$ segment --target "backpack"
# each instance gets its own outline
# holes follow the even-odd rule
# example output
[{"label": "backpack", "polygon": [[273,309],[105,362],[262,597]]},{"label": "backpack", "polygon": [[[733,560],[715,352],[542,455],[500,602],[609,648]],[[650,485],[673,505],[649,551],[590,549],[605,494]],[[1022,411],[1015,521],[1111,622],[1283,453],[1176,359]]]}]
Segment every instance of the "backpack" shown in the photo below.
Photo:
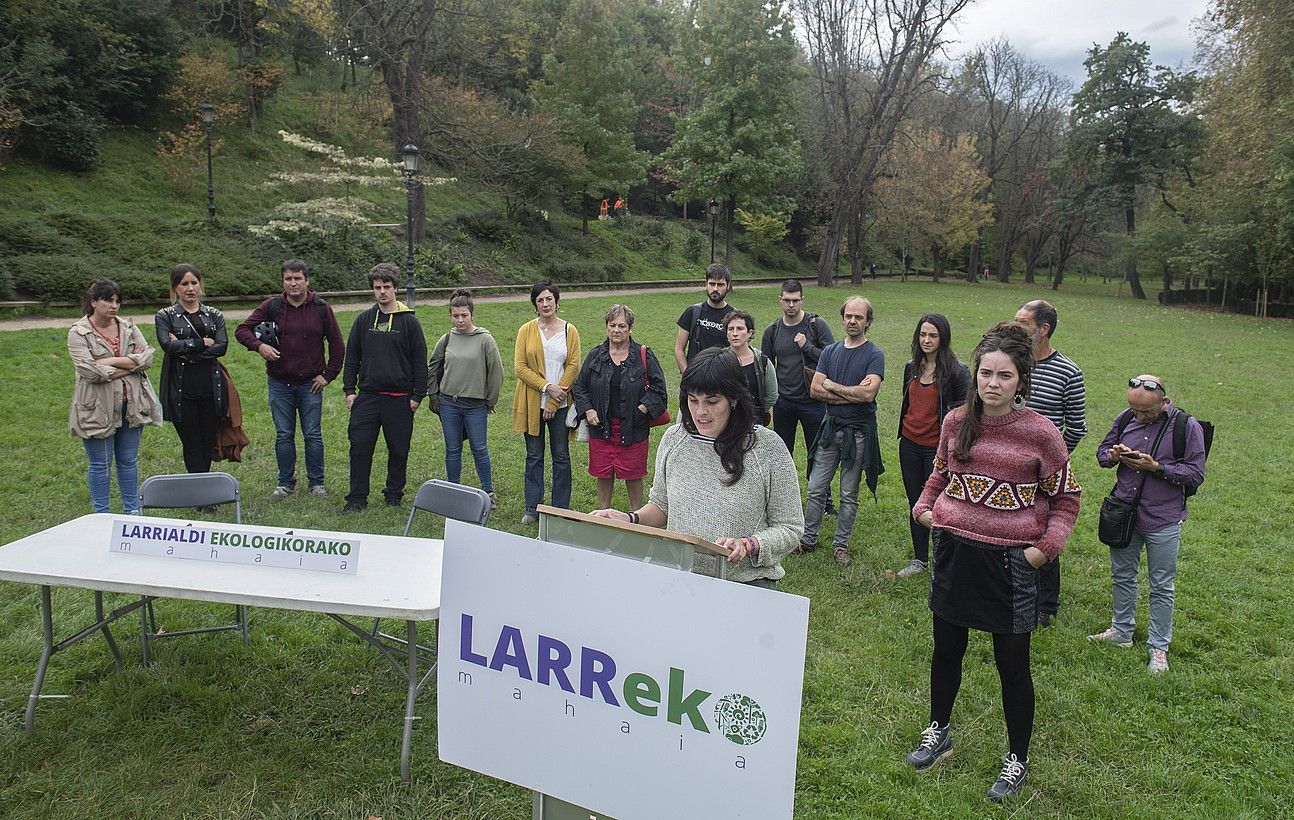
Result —
[{"label": "backpack", "polygon": [[[267,313],[267,320],[277,327],[283,298],[280,293],[270,298]],[[314,298],[316,310],[319,317],[322,332],[326,335],[328,327],[328,303],[316,294]]]},{"label": "backpack", "polygon": [[[1173,428],[1173,448],[1174,458],[1180,461],[1184,457],[1189,426],[1189,419],[1194,418],[1190,414],[1183,410],[1177,408],[1172,420]],[[1202,428],[1206,464],[1213,443],[1214,429],[1213,423],[1200,419],[1196,419]],[[1116,427],[1116,440],[1120,439],[1133,417],[1131,410],[1125,410],[1119,417]],[[1185,497],[1189,498],[1197,493],[1199,485],[1192,487],[1184,487]]]}]

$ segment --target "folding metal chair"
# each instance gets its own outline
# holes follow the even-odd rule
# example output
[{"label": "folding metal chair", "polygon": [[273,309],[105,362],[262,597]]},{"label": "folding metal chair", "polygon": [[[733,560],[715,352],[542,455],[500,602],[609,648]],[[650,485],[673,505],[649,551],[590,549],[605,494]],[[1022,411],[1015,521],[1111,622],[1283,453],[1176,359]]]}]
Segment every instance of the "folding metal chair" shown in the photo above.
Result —
[{"label": "folding metal chair", "polygon": [[[170,509],[209,506],[233,503],[236,523],[241,523],[241,506],[239,484],[232,475],[222,472],[195,474],[171,474],[154,476],[147,479],[140,486],[140,510],[157,509]],[[158,634],[152,598],[148,598],[145,606],[141,610],[141,638],[143,664],[149,666],[149,646],[152,641],[176,636],[236,630],[240,632],[244,644],[248,644],[248,618],[246,605],[236,605],[236,624],[182,630]]]},{"label": "folding metal chair", "polygon": [[[403,534],[408,537],[418,510],[486,527],[491,511],[491,501],[489,494],[480,489],[438,479],[432,479],[422,483],[417,492]],[[375,638],[381,637],[402,644],[406,642],[402,639],[379,631],[381,618],[376,618],[371,635]]]}]

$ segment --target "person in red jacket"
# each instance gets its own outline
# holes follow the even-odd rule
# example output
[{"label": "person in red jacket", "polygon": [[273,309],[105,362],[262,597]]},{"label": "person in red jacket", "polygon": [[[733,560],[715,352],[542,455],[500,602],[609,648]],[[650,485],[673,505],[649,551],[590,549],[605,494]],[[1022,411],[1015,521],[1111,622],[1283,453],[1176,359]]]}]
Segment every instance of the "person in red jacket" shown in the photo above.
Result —
[{"label": "person in red jacket", "polygon": [[907,763],[920,771],[928,769],[952,753],[950,718],[961,680],[962,663],[970,628],[991,633],[1000,681],[1009,746],[1000,774],[987,793],[996,802],[1018,794],[1028,772],[1028,748],[1033,728],[1035,699],[1029,660],[1030,635],[1039,625],[1039,568],[1060,555],[1078,515],[1081,490],[1073,474],[1065,442],[1052,423],[1026,406],[1033,360],[1030,336],[1018,323],[1000,323],[984,335],[974,354],[975,390],[964,405],[947,413],[941,432],[933,470],[911,514],[932,531],[934,547],[929,605],[933,614],[930,721],[916,750],[907,755]]}]

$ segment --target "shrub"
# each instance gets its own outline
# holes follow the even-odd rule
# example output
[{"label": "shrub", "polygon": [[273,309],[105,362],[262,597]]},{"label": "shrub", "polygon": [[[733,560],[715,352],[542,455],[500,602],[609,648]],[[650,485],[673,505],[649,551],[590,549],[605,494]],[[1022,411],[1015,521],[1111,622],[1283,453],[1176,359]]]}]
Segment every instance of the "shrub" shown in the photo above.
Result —
[{"label": "shrub", "polygon": [[40,146],[37,150],[54,164],[72,171],[87,171],[93,169],[98,163],[102,147],[101,136],[104,126],[103,120],[96,114],[70,102],[61,108],[51,113],[40,133]]},{"label": "shrub", "polygon": [[91,280],[104,276],[118,282],[127,277],[127,272],[117,267],[111,259],[97,254],[25,254],[12,257],[9,261],[16,292],[42,301],[78,301]]},{"label": "shrub", "polygon": [[799,268],[799,260],[793,250],[784,244],[778,243],[769,245],[757,245],[752,252],[754,259],[762,266],[776,271],[793,272]]},{"label": "shrub", "polygon": [[464,266],[454,258],[452,245],[445,243],[419,245],[415,247],[415,266],[419,287],[436,287],[460,284],[464,281]]},{"label": "shrub", "polygon": [[60,237],[59,232],[44,221],[14,216],[0,217],[0,256],[14,256],[28,254],[40,254],[57,253],[67,250],[64,239]]},{"label": "shrub", "polygon": [[15,295],[13,274],[7,261],[2,257],[0,257],[0,299],[7,300],[13,299]]},{"label": "shrub", "polygon": [[551,281],[562,283],[622,281],[625,268],[623,264],[616,262],[608,262],[602,263],[589,260],[572,259],[568,260],[550,261],[544,265],[543,270],[546,277]]},{"label": "shrub", "polygon": [[684,236],[683,251],[685,258],[692,262],[700,262],[704,256],[706,251],[706,237],[698,231],[688,230]]},{"label": "shrub", "polygon": [[487,211],[471,213],[457,214],[454,218],[470,235],[484,242],[502,243],[514,234],[514,225],[506,217],[494,212]]}]

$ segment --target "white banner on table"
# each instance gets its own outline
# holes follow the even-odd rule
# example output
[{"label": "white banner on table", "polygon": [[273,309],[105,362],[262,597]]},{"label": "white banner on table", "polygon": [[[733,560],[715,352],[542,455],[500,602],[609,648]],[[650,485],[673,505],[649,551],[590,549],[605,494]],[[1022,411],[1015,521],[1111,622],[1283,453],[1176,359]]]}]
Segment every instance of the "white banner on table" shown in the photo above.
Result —
[{"label": "white banner on table", "polygon": [[718,817],[788,818],[792,817],[809,599],[449,521],[446,528],[439,643],[438,698],[439,755],[443,759],[617,818]]},{"label": "white banner on table", "polygon": [[359,539],[331,537],[331,533],[313,532],[307,535],[297,535],[290,531],[241,527],[233,529],[203,522],[185,522],[127,517],[114,519],[109,548],[111,553],[209,561],[348,574],[356,574],[359,554]]}]

